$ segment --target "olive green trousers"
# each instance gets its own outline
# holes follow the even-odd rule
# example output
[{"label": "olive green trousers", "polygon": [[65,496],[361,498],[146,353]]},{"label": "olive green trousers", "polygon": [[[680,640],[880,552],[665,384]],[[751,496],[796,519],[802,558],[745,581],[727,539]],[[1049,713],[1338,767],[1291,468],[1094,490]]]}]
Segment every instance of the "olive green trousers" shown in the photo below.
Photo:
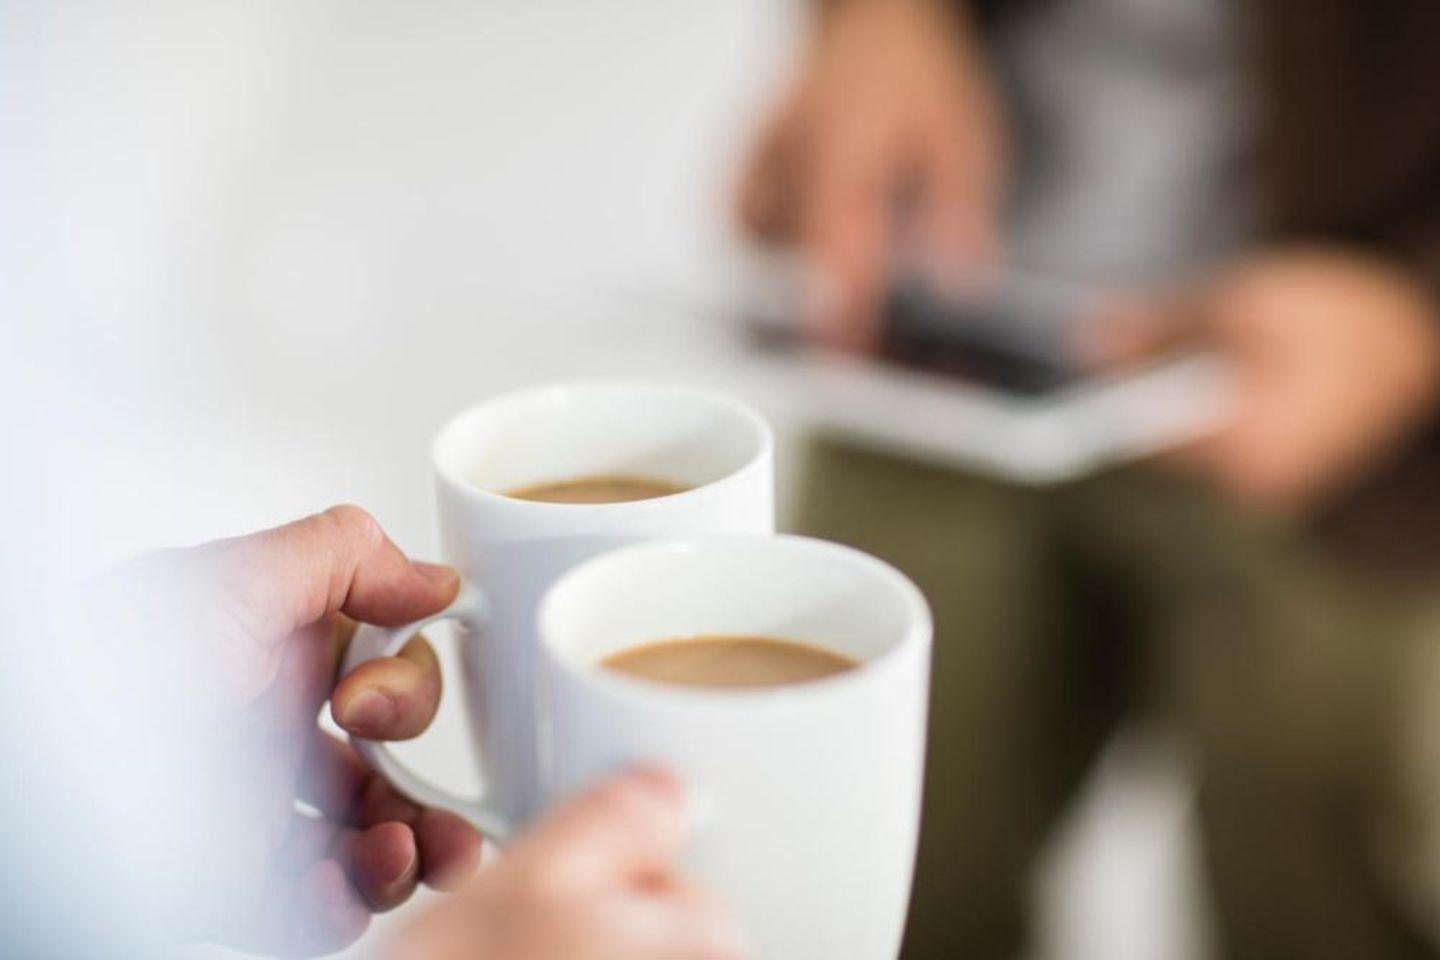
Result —
[{"label": "olive green trousers", "polygon": [[1058,488],[1026,490],[821,439],[811,449],[797,505],[800,531],[851,544],[892,562],[918,582],[933,608],[936,626],[925,804],[914,894],[903,956],[909,960],[986,960],[1024,956],[1032,868],[1052,828],[1108,737],[1128,718],[1154,718],[1178,731],[1198,775],[1197,809],[1220,955],[1226,958],[1409,958],[1435,955],[1402,912],[1376,862],[1377,835],[1403,828],[1393,797],[1397,684],[1406,645],[1415,641],[1413,605],[1363,582],[1299,536],[1259,524],[1192,486],[1156,471],[1132,467]]}]

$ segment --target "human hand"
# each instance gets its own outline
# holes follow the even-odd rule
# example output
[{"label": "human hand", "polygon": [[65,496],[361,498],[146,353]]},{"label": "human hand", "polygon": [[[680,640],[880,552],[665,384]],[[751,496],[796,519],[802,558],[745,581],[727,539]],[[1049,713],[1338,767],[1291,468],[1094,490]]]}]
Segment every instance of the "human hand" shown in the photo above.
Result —
[{"label": "human hand", "polygon": [[392,627],[433,613],[450,603],[458,589],[458,576],[449,568],[410,562],[363,509],[343,505],[277,529],[161,556],[155,561],[168,572],[165,588],[189,600],[183,619],[187,633],[205,638],[203,657],[182,671],[187,679],[203,674],[208,715],[193,737],[199,755],[192,808],[203,812],[197,861],[185,879],[194,886],[185,936],[273,954],[311,955],[338,950],[365,931],[371,914],[404,902],[420,881],[441,889],[459,886],[479,862],[480,837],[467,823],[450,813],[420,808],[396,793],[345,744],[317,727],[317,715],[328,697],[337,723],[353,733],[380,740],[414,737],[429,724],[439,703],[440,679],[435,655],[422,638],[414,638],[398,657],[370,661],[336,683],[336,669],[357,620]]},{"label": "human hand", "polygon": [[928,0],[839,0],[822,17],[792,85],[760,139],[741,181],[737,203],[743,228],[764,241],[793,243],[817,270],[822,282],[809,293],[805,320],[812,335],[833,346],[857,351],[872,346],[877,335],[875,310],[886,286],[891,255],[897,243],[924,264],[951,270],[986,260],[994,247],[1003,147],[998,108],[982,55],[968,27],[949,4]]},{"label": "human hand", "polygon": [[484,870],[465,890],[428,910],[392,948],[393,957],[441,960],[737,960],[743,954],[736,935],[712,900],[677,876],[671,865],[684,840],[685,827],[681,788],[672,777],[655,771],[635,771],[612,779],[573,799],[515,843],[498,862]]},{"label": "human hand", "polygon": [[1440,315],[1429,293],[1413,278],[1380,260],[1332,248],[1272,250],[1251,256],[1219,274],[1193,300],[1181,306],[1131,305],[1111,326],[1122,333],[1102,353],[1131,356],[1190,322],[1232,364],[1237,385],[1233,413],[1214,435],[1182,453],[1181,461],[1202,471],[1238,497],[1282,514],[1296,515],[1321,504],[1372,467],[1433,412],[1440,397]]}]

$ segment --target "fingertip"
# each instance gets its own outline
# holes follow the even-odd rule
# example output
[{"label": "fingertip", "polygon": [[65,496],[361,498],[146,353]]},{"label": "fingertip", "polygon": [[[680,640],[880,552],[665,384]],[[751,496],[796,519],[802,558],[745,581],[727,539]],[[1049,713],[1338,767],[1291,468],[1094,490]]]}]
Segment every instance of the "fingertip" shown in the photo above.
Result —
[{"label": "fingertip", "polygon": [[450,595],[452,599],[454,594],[458,592],[460,584],[460,577],[458,571],[453,567],[443,564],[438,564],[422,561],[413,561],[413,565],[418,573],[438,590]]},{"label": "fingertip", "polygon": [[340,727],[353,735],[373,740],[401,740],[416,737],[427,728],[438,709],[442,686],[436,660],[428,650],[412,650],[407,645],[407,653],[398,657],[384,657],[362,663],[339,681],[331,697],[332,717]]},{"label": "fingertip", "polygon": [[393,727],[398,708],[394,697],[377,687],[371,686],[359,690],[342,700],[337,696],[332,703],[332,716],[341,727],[352,734],[370,739],[381,739]]},{"label": "fingertip", "polygon": [[841,282],[829,271],[817,268],[809,273],[803,295],[803,321],[810,336],[821,345],[844,353],[869,353],[878,338],[876,307],[878,291],[870,283]]},{"label": "fingertip", "polygon": [[419,877],[420,855],[416,838],[409,825],[393,821],[376,825],[355,836],[350,847],[351,870],[355,887],[371,909],[378,911],[389,910],[405,901],[413,891]]},{"label": "fingertip", "polygon": [[805,320],[812,334],[823,344],[847,352],[866,352],[874,342],[877,323],[877,308],[889,279],[887,221],[882,205],[871,193],[842,178],[827,189],[817,187],[806,212],[801,238],[802,248],[812,267],[805,292]]},{"label": "fingertip", "polygon": [[[396,626],[434,614],[449,605],[457,596],[460,588],[460,577],[454,569],[443,565],[411,560],[389,539],[371,518],[368,524],[355,519],[349,522],[356,531],[351,538],[362,545],[340,607],[346,614],[357,620],[382,626]],[[373,526],[379,536],[366,533]]]}]

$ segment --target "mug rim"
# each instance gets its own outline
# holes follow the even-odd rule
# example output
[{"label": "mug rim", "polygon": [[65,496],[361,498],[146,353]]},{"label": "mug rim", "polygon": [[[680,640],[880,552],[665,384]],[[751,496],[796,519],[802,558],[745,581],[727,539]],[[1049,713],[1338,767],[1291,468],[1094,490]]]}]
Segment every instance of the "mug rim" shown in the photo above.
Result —
[{"label": "mug rim", "polygon": [[[671,381],[615,378],[583,378],[556,381],[512,389],[473,403],[449,417],[434,435],[430,445],[430,463],[434,475],[462,496],[480,503],[493,504],[502,503],[520,510],[531,509],[554,512],[603,509],[610,511],[638,510],[657,502],[674,502],[703,495],[712,488],[749,471],[773,456],[774,438],[770,425],[755,408],[720,391]],[[548,395],[563,396],[581,391],[620,392],[639,391],[685,395],[709,404],[732,415],[746,426],[757,441],[754,451],[737,467],[706,483],[676,492],[638,500],[601,503],[573,503],[523,499],[480,487],[456,476],[443,465],[441,451],[464,421],[477,417],[488,408],[519,403]]]},{"label": "mug rim", "polygon": [[[841,693],[870,682],[874,674],[895,669],[904,654],[917,646],[928,650],[933,641],[933,619],[927,600],[912,580],[896,567],[862,550],[821,538],[790,534],[736,534],[651,540],[607,551],[572,568],[547,589],[536,612],[537,638],[543,656],[572,679],[592,690],[669,705],[731,708],[794,703],[802,699]],[[841,556],[866,568],[901,596],[909,618],[902,637],[878,656],[861,661],[854,670],[802,682],[760,687],[703,687],[650,680],[607,669],[595,662],[581,663],[557,650],[555,640],[558,597],[566,586],[605,565],[638,555],[690,552],[721,544],[778,542]]]}]

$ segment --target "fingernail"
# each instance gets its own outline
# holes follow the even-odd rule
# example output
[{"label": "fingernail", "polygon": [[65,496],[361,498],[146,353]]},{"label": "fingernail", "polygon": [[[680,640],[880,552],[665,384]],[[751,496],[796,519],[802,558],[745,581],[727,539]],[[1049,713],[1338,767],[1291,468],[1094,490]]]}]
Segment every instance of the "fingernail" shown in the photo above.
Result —
[{"label": "fingernail", "polygon": [[366,736],[383,732],[390,725],[397,713],[397,705],[394,699],[377,688],[367,688],[348,701],[340,713],[339,722],[346,729]]},{"label": "fingernail", "polygon": [[429,581],[439,586],[447,586],[453,584],[458,578],[458,573],[454,568],[447,565],[416,561],[413,565],[419,573]]},{"label": "fingernail", "polygon": [[406,859],[398,872],[390,881],[390,885],[397,885],[407,881],[418,872],[419,861],[418,846],[410,846]]}]

